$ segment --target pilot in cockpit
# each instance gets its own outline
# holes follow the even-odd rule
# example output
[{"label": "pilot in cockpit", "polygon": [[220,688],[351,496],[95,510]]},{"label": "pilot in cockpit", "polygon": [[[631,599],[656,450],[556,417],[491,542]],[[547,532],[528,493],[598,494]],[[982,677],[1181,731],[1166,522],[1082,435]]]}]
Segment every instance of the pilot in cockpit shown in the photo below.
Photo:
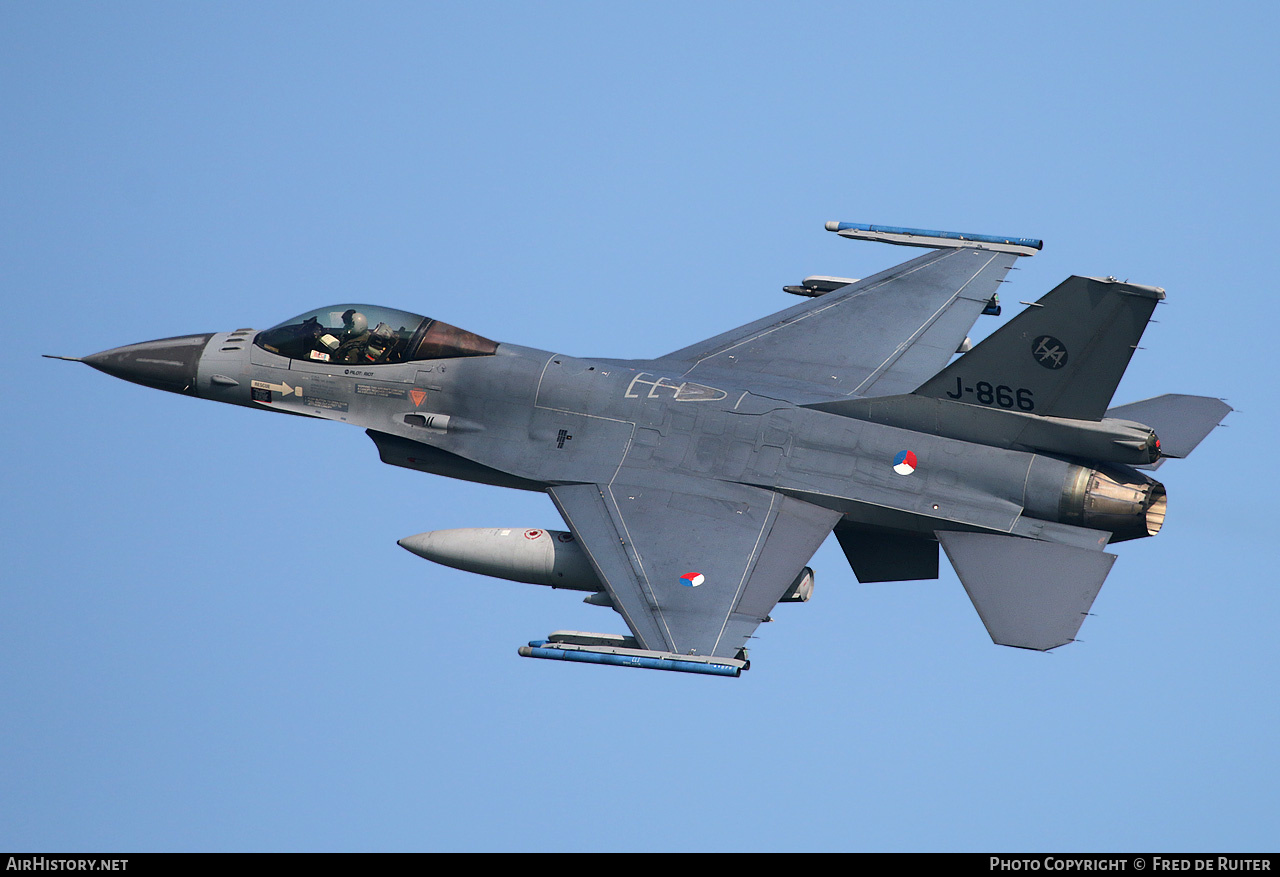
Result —
[{"label": "pilot in cockpit", "polygon": [[353,308],[342,313],[343,327],[339,346],[333,357],[335,361],[349,363],[362,362],[365,358],[365,352],[370,340],[370,335],[367,316]]},{"label": "pilot in cockpit", "polygon": [[493,355],[498,347],[496,342],[420,315],[372,305],[354,305],[342,304],[319,309],[299,316],[259,333],[254,340],[255,345],[278,356],[317,362],[371,365],[392,364],[420,360]]}]

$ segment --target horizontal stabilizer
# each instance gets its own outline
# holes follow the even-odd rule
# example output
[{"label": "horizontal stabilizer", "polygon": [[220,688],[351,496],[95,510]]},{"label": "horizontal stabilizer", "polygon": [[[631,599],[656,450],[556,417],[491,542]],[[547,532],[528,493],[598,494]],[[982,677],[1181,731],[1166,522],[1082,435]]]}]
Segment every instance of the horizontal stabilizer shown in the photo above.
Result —
[{"label": "horizontal stabilizer", "polygon": [[941,530],[936,534],[995,644],[1045,651],[1073,641],[1115,560],[1115,555],[1090,549],[1005,535]]},{"label": "horizontal stabilizer", "polygon": [[1234,409],[1218,398],[1178,394],[1166,394],[1161,396],[1130,404],[1108,409],[1105,417],[1138,422],[1153,429],[1159,438],[1162,456],[1184,458]]},{"label": "horizontal stabilizer", "polygon": [[1019,518],[1010,531],[1010,535],[1088,549],[1092,551],[1102,551],[1114,535],[1111,531],[1097,530],[1055,522],[1041,520],[1024,516]]}]

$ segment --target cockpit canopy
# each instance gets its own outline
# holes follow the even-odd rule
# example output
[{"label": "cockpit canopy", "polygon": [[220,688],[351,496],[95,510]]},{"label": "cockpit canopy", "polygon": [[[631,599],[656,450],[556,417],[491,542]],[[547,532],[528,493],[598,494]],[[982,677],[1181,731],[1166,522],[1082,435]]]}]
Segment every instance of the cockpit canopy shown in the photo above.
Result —
[{"label": "cockpit canopy", "polygon": [[294,359],[336,363],[385,364],[458,357],[493,355],[498,343],[440,321],[393,309],[360,304],[330,306],[306,313],[259,333],[254,343],[267,351]]}]

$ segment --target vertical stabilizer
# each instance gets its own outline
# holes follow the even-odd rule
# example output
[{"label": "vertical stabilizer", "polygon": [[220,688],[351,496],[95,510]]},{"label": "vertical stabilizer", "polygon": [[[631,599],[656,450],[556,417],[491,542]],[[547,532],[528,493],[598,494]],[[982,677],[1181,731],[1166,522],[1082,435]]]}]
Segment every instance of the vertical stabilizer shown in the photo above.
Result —
[{"label": "vertical stabilizer", "polygon": [[1101,420],[1157,302],[1165,298],[1163,289],[1103,279],[1072,276],[914,391],[918,395],[1042,415],[1093,421]]}]

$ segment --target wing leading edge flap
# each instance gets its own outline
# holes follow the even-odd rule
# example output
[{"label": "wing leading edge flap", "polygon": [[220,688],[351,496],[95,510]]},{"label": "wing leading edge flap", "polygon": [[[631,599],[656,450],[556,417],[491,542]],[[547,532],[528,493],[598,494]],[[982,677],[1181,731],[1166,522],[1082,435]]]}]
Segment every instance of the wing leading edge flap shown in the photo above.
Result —
[{"label": "wing leading edge flap", "polygon": [[1115,560],[1115,555],[1080,547],[1006,535],[940,530],[936,535],[995,644],[1045,651],[1073,641]]},{"label": "wing leading edge flap", "polygon": [[682,479],[660,486],[624,483],[563,485],[548,491],[586,552],[615,606],[644,649],[706,656],[735,657],[757,627],[782,596],[839,519],[841,514],[763,489],[707,479]]}]

